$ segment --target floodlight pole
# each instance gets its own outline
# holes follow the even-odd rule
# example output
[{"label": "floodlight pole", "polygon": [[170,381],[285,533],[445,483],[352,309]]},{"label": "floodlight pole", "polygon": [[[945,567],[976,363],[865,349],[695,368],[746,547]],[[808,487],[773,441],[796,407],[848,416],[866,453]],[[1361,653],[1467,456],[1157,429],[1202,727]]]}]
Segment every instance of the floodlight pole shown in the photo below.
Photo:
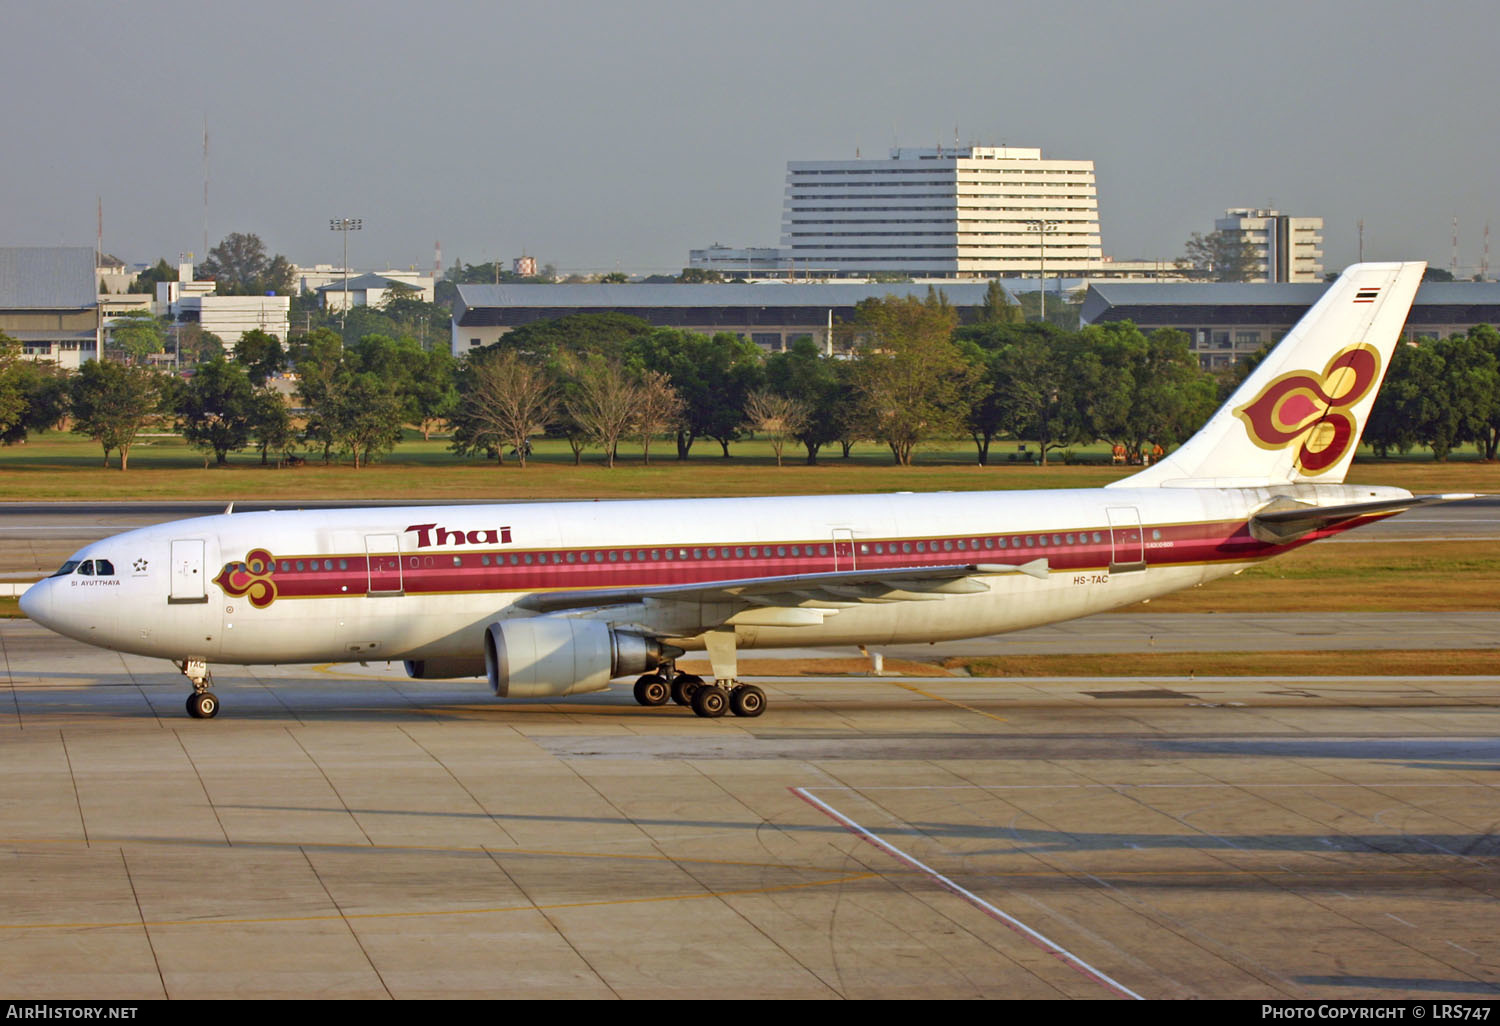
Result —
[{"label": "floodlight pole", "polygon": [[1038,231],[1040,246],[1039,297],[1040,322],[1045,324],[1045,238],[1047,233],[1055,231],[1060,225],[1061,221],[1042,219],[1030,219],[1025,222],[1029,231]]},{"label": "floodlight pole", "polygon": [[348,254],[348,232],[362,230],[362,219],[354,218],[329,219],[330,230],[343,232],[343,251],[344,299],[341,315],[341,337],[345,327],[349,302],[349,292],[348,285],[349,279]]}]

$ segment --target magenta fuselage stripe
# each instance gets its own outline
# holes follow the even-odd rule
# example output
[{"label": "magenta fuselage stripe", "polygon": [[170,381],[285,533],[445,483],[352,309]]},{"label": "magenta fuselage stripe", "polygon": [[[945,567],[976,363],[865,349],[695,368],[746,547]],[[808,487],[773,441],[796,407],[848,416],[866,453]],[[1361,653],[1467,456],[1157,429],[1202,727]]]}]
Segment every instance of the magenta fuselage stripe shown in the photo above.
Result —
[{"label": "magenta fuselage stripe", "polygon": [[[673,558],[648,558],[668,551],[665,546],[630,547],[631,560],[624,560],[625,547],[524,550],[507,547],[478,550],[435,549],[401,554],[399,575],[390,562],[398,558],[392,552],[368,557],[385,565],[368,567],[365,555],[323,556],[272,554],[275,566],[268,576],[280,598],[356,597],[372,590],[440,594],[636,588],[705,583],[851,570],[872,571],[970,563],[1022,563],[1045,557],[1052,571],[1067,572],[1106,569],[1114,562],[1134,563],[1142,556],[1148,566],[1258,561],[1384,516],[1380,515],[1320,529],[1287,544],[1270,544],[1253,538],[1247,521],[1165,525],[1115,531],[1112,545],[1110,528],[964,537],[965,549],[958,550],[956,537],[861,540],[836,542],[796,543],[795,547],[814,552],[802,555],[713,558],[692,558],[692,552],[766,550],[764,543],[672,546]],[[281,571],[281,565],[322,564],[327,561],[346,568]],[[791,543],[768,548],[791,550]],[[635,558],[642,550],[649,556],[645,561]]]}]

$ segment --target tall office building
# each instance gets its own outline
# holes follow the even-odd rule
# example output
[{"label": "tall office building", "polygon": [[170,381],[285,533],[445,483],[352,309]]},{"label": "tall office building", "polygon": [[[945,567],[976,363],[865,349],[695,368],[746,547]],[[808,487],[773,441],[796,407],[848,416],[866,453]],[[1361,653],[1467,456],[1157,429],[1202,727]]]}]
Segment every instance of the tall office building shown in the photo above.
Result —
[{"label": "tall office building", "polygon": [[1043,160],[1039,148],[975,147],[892,150],[888,159],[788,162],[781,254],[801,272],[858,275],[887,271],[928,276],[963,277],[1022,275],[1079,275],[1099,270],[1102,254],[1093,161]]},{"label": "tall office building", "polygon": [[1250,242],[1256,253],[1256,275],[1246,280],[1264,282],[1319,282],[1324,278],[1322,242],[1323,219],[1318,217],[1292,217],[1271,209],[1230,208],[1224,217],[1215,221],[1216,231]]}]

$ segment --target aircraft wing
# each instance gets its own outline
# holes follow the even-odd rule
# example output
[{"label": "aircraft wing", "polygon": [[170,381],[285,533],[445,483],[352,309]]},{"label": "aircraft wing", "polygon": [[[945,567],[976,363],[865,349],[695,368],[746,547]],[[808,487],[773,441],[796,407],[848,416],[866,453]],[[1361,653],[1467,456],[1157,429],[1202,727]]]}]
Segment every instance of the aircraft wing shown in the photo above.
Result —
[{"label": "aircraft wing", "polygon": [[1260,541],[1277,544],[1293,541],[1313,531],[1370,515],[1399,513],[1419,506],[1477,498],[1476,493],[1448,493],[1327,506],[1297,504],[1289,507],[1274,504],[1250,518],[1250,531]]},{"label": "aircraft wing", "polygon": [[600,610],[610,607],[641,604],[656,607],[675,607],[704,626],[730,621],[743,625],[790,626],[812,625],[844,608],[865,603],[934,600],[954,595],[988,592],[989,586],[978,578],[988,575],[1022,573],[1044,579],[1049,571],[1046,558],[1019,564],[969,564],[878,570],[855,570],[636,588],[580,590],[534,594],[518,604],[539,613]]}]

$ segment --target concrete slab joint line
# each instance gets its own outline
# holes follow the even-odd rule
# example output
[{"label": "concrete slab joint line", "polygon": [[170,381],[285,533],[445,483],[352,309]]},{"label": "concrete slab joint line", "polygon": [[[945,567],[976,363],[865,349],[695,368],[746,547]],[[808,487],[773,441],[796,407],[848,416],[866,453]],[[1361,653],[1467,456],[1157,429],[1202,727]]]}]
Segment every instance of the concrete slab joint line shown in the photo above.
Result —
[{"label": "concrete slab joint line", "polygon": [[1142,996],[1102,972],[1039,932],[978,896],[857,823],[853,819],[811,794],[807,788],[791,787],[791,791],[804,801],[818,809],[857,836],[924,874],[944,888],[1023,936],[1032,943],[1118,996],[1144,1001]]}]

